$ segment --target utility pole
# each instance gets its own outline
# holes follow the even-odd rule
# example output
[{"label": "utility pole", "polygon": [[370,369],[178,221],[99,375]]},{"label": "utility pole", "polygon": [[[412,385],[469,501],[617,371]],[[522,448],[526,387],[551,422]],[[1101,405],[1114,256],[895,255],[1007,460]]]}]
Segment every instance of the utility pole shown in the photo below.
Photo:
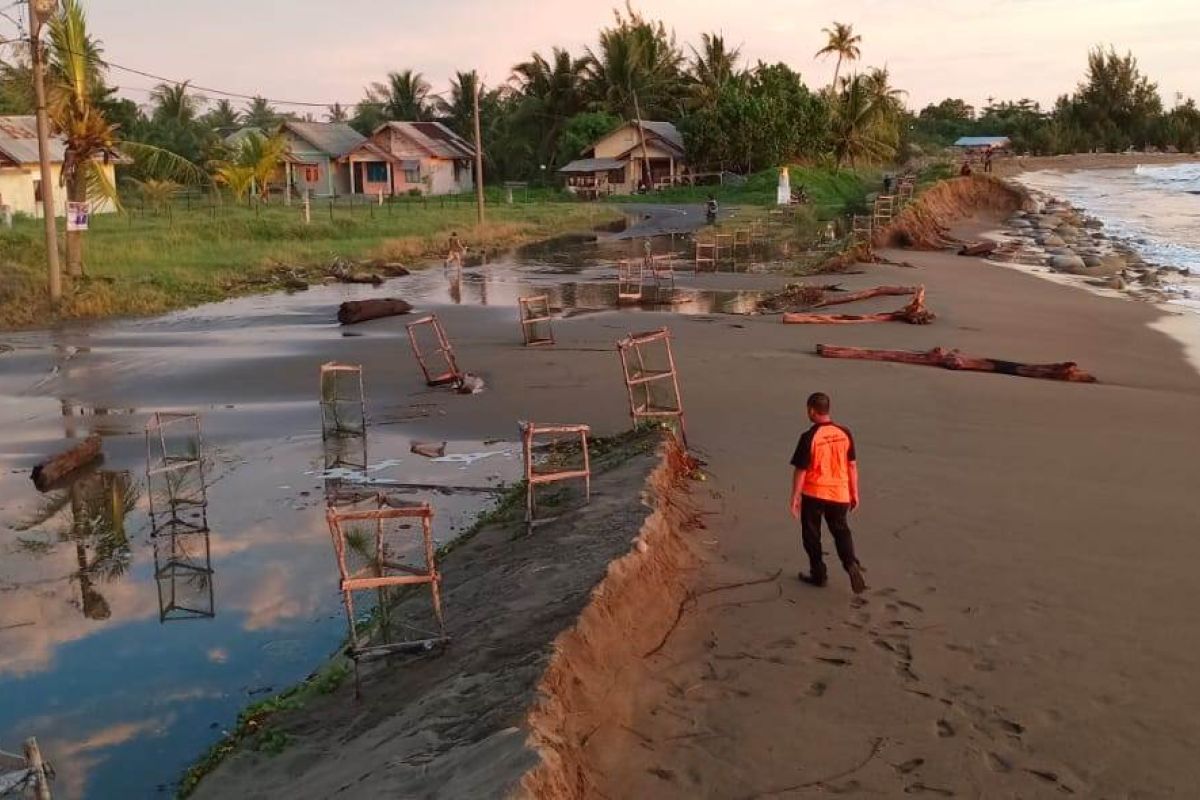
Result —
[{"label": "utility pole", "polygon": [[41,26],[56,12],[57,0],[28,0],[31,43],[31,58],[36,104],[36,124],[39,155],[43,212],[47,256],[49,296],[52,304],[60,302],[62,294],[62,281],[57,242],[56,218],[49,148],[49,124],[46,107],[43,54],[40,38]]},{"label": "utility pole", "polygon": [[473,106],[474,114],[475,178],[477,213],[477,222],[481,229],[484,223],[483,155],[482,150],[480,112],[480,103],[481,83],[478,70],[474,74]]},{"label": "utility pole", "polygon": [[644,127],[643,121],[641,116],[640,107],[636,91],[631,89],[632,95],[634,101],[636,120],[639,132],[642,154],[643,183],[650,187],[651,180],[651,176],[648,156],[646,145]]}]

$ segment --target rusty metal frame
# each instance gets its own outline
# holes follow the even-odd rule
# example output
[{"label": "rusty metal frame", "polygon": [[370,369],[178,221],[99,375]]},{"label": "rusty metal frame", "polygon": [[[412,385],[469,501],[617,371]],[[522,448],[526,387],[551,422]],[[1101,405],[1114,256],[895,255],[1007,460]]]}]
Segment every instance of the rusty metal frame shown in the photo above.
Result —
[{"label": "rusty metal frame", "polygon": [[618,263],[618,301],[640,301],[643,295],[644,268],[645,264],[644,259],[620,259]]},{"label": "rusty metal frame", "polygon": [[894,195],[879,195],[875,198],[873,210],[873,224],[876,226],[885,225],[890,222],[893,217],[895,208],[895,199]]},{"label": "rusty metal frame", "polygon": [[735,239],[734,234],[726,233],[716,233],[714,238],[716,249],[715,258],[719,261],[722,257],[731,259],[735,257],[734,248],[734,243]]},{"label": "rusty metal frame", "polygon": [[[153,557],[161,623],[194,619],[210,619],[215,617],[215,599],[209,530],[182,530],[170,525],[154,529]],[[180,582],[199,582],[202,586],[197,594],[201,599],[201,606],[195,608],[180,601]]]},{"label": "rusty metal frame", "polygon": [[873,236],[873,222],[871,216],[861,215],[853,215],[852,220],[852,229],[851,236],[853,244],[869,244]]},{"label": "rusty metal frame", "polygon": [[[335,362],[328,362],[321,365],[319,371],[319,384],[322,430],[322,440],[333,437],[350,436],[365,434],[367,423],[364,385],[361,365]],[[359,408],[361,423],[357,425],[346,425],[339,410],[343,404],[355,404]],[[353,391],[347,396],[341,392],[343,377],[349,377]]]},{"label": "rusty metal frame", "polygon": [[702,264],[707,264],[711,266],[715,269],[718,255],[716,242],[695,240],[694,274],[699,272]]},{"label": "rusty metal frame", "polygon": [[[376,493],[368,498],[374,500],[375,508],[341,508],[330,506],[326,507],[326,519],[333,542],[339,574],[339,589],[342,593],[350,643],[346,652],[355,662],[399,652],[423,651],[448,642],[443,615],[441,592],[441,576],[438,571],[432,533],[433,508],[427,503],[407,503],[394,500],[383,493]],[[421,632],[427,634],[426,638],[384,642],[373,645],[358,630],[354,605],[354,592],[375,590],[380,592],[379,612],[384,619],[384,629],[388,628],[388,604],[382,593],[385,588],[428,584],[431,594],[431,603],[438,630]],[[425,564],[423,568],[389,560],[385,548],[384,521],[417,518],[420,522]],[[347,560],[347,532],[342,525],[348,522],[374,522],[374,563],[353,573],[349,571]]]},{"label": "rusty metal frame", "polygon": [[[552,314],[548,295],[543,294],[534,296],[518,297],[519,316],[523,339],[525,346],[554,345],[555,341],[552,324]],[[536,336],[536,330],[535,325],[545,323],[547,335],[542,337]]]},{"label": "rusty metal frame", "polygon": [[[679,387],[676,364],[673,354],[669,329],[665,328],[639,333],[632,333],[617,342],[617,346],[628,396],[630,414],[635,428],[642,419],[677,419],[680,438],[686,447],[686,425],[682,398]],[[651,383],[670,380],[674,403],[673,407],[653,405],[650,388]],[[664,370],[651,370],[646,367],[644,347],[660,345],[664,348],[668,368]]]},{"label": "rusty metal frame", "polygon": [[[588,443],[590,432],[590,426],[582,424],[540,424],[523,421],[520,425],[522,435],[524,474],[527,488],[526,499],[526,522],[531,530],[535,522],[537,510],[535,492],[537,486],[561,481],[583,479],[585,483],[585,502],[590,502],[591,480],[590,457]],[[537,436],[550,436],[562,434],[579,434],[583,463],[582,469],[547,472],[537,472],[533,462],[533,453]]]},{"label": "rusty metal frame", "polygon": [[[464,373],[458,367],[452,346],[438,318],[434,313],[407,324],[406,328],[413,353],[419,365],[428,386],[461,385]],[[416,329],[422,326],[430,326],[436,339],[436,348],[432,353],[441,357],[445,364],[445,371],[435,374],[431,372],[424,353],[421,349],[416,336]]]},{"label": "rusty metal frame", "polygon": [[736,229],[733,235],[733,243],[734,253],[740,247],[744,247],[748,253],[752,245],[752,237],[750,228]]},{"label": "rusty metal frame", "polygon": [[652,255],[649,259],[649,267],[657,288],[661,288],[665,282],[673,289],[675,285],[674,253]]}]

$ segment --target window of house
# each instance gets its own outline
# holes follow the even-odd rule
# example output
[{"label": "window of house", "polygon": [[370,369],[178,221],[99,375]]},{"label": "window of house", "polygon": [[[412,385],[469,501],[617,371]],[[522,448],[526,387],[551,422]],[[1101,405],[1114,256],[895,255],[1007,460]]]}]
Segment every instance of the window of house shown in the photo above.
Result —
[{"label": "window of house", "polygon": [[303,176],[306,183],[316,183],[319,179],[319,167],[312,165],[307,165],[304,167]]},{"label": "window of house", "polygon": [[366,181],[374,183],[385,183],[387,180],[387,167],[386,163],[380,162],[366,162],[365,167]]},{"label": "window of house", "polygon": [[421,175],[419,163],[407,162],[406,161],[404,170],[405,180],[406,183],[421,183]]},{"label": "window of house", "polygon": [[33,182],[34,198],[35,203],[41,203],[43,200],[41,188],[42,184],[40,180],[35,179]]}]

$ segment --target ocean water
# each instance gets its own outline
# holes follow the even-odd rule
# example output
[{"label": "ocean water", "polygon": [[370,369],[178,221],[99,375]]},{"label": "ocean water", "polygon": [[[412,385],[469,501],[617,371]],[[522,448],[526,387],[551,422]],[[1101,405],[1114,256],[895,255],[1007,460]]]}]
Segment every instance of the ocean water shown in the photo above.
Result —
[{"label": "ocean water", "polygon": [[1141,165],[1134,168],[1087,170],[1068,172],[1054,170],[1026,173],[1018,179],[1027,186],[1067,201],[1103,222],[1107,235],[1128,243],[1151,264],[1188,269],[1190,274],[1165,281],[1166,285],[1181,296],[1170,302],[1200,313],[1200,162],[1169,165]]}]

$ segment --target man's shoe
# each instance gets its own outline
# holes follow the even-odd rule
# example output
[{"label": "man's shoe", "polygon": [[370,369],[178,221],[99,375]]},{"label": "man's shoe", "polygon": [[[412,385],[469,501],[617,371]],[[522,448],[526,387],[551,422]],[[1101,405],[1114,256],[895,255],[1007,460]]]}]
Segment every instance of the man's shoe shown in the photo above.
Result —
[{"label": "man's shoe", "polygon": [[860,564],[855,563],[847,569],[851,584],[852,589],[855,594],[861,594],[868,588],[863,575],[863,569]]},{"label": "man's shoe", "polygon": [[802,572],[798,574],[799,580],[812,586],[820,588],[826,586],[827,582],[827,575],[823,573],[806,573]]}]

